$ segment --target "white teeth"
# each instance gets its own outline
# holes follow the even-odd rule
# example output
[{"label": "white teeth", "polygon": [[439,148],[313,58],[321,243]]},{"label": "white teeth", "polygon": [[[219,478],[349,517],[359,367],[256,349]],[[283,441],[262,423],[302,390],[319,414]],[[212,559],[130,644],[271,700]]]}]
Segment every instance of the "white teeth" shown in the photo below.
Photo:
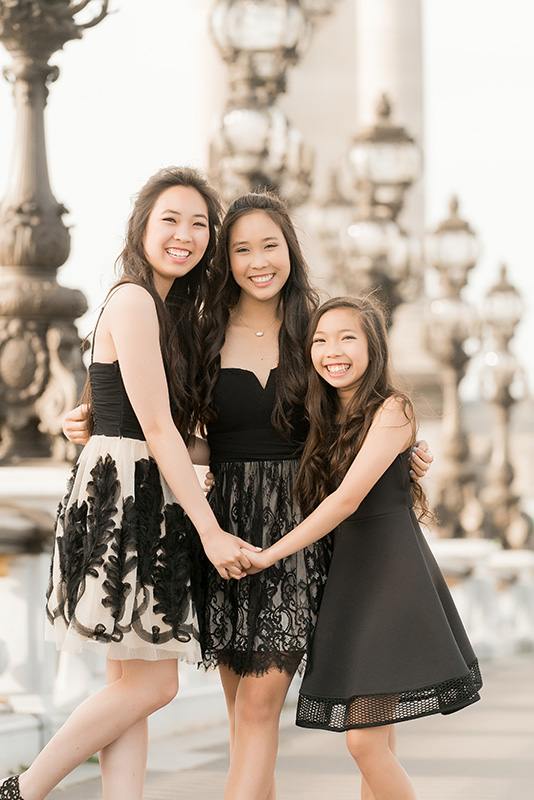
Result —
[{"label": "white teeth", "polygon": [[335,364],[333,365],[326,365],[326,368],[329,374],[341,374],[347,372],[349,369],[349,365],[345,364]]},{"label": "white teeth", "polygon": [[185,258],[189,256],[190,255],[190,251],[186,250],[172,249],[168,249],[167,251],[172,257],[181,258]]},{"label": "white teeth", "polygon": [[269,281],[274,277],[274,273],[272,274],[259,276],[251,277],[252,282],[258,284],[265,283]]}]

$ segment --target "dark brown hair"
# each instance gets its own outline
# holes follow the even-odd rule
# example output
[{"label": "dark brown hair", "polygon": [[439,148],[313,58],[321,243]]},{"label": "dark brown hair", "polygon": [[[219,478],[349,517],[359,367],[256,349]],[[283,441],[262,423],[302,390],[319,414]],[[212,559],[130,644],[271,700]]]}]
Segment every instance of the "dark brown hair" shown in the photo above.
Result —
[{"label": "dark brown hair", "polygon": [[[160,170],[147,181],[135,198],[134,206],[128,221],[124,247],[115,264],[120,277],[110,291],[125,283],[133,283],[144,287],[151,295],[155,301],[159,324],[161,349],[166,372],[174,419],[178,429],[185,440],[193,433],[197,425],[200,406],[199,381],[200,355],[201,350],[199,314],[206,292],[208,268],[214,255],[218,230],[222,211],[219,199],[215,191],[201,174],[193,168],[171,166]],[[197,265],[184,276],[175,280],[164,302],[155,289],[152,268],[144,249],[143,239],[150,214],[157,200],[163,191],[176,185],[195,189],[205,201],[208,209],[209,239],[205,253]],[[81,402],[90,402],[90,387],[87,380]]]},{"label": "dark brown hair", "polygon": [[234,225],[244,216],[259,211],[266,213],[281,230],[287,244],[290,258],[290,274],[281,292],[280,303],[282,319],[279,335],[279,360],[276,387],[276,400],[272,417],[273,424],[280,433],[290,438],[296,424],[300,423],[306,387],[304,341],[311,313],[318,303],[318,295],[310,284],[309,273],[288,208],[276,194],[267,192],[249,193],[238,198],[230,206],[222,223],[216,253],[208,274],[208,289],[203,317],[204,348],[204,380],[202,414],[203,424],[208,423],[216,418],[216,410],[213,406],[214,388],[220,368],[220,352],[224,344],[231,311],[237,304],[241,290],[231,272],[229,252],[229,238]]},{"label": "dark brown hair", "polygon": [[[295,491],[303,512],[307,515],[338,486],[360,449],[378,410],[388,397],[396,397],[402,402],[406,417],[412,424],[412,446],[415,442],[416,426],[414,407],[409,397],[394,386],[391,373],[388,338],[384,310],[376,298],[368,295],[332,298],[318,308],[311,319],[306,344],[308,387],[305,405],[310,424],[310,429],[295,487]],[[339,401],[336,389],[321,378],[313,367],[310,354],[313,338],[321,317],[328,311],[339,308],[350,309],[356,312],[367,339],[369,363],[356,392],[350,402],[341,425],[337,424]],[[424,493],[418,481],[412,481],[412,494],[421,520],[433,518]]]}]

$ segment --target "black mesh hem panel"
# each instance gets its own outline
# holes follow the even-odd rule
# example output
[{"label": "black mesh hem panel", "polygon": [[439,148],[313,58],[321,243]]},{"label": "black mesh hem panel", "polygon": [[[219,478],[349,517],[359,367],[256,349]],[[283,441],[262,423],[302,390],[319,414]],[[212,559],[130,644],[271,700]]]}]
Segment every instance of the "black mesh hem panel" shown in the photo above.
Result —
[{"label": "black mesh hem panel", "polygon": [[479,700],[478,692],[482,686],[482,679],[477,659],[469,667],[469,674],[419,689],[390,694],[355,696],[348,699],[320,698],[300,694],[298,702],[296,724],[301,727],[321,729],[342,732],[350,729],[385,725],[438,713],[447,714],[458,710]]}]

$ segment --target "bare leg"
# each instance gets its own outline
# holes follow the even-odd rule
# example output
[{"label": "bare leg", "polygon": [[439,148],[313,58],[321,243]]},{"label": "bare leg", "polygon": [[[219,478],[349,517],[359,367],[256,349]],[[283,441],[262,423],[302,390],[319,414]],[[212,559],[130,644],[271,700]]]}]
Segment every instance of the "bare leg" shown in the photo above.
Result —
[{"label": "bare leg", "polygon": [[[142,800],[148,750],[148,721],[145,717],[133,725],[113,742],[102,749],[99,754],[102,776],[103,800],[116,800],[123,797],[133,800]],[[106,667],[106,676],[108,685],[113,683],[122,677],[122,662],[108,659]]]},{"label": "bare leg", "polygon": [[[362,775],[361,782],[361,800],[376,800],[373,793],[369,787],[366,781]],[[388,745],[391,752],[396,756],[396,732],[395,725],[391,724],[389,727],[390,729],[388,739]]]},{"label": "bare leg", "polygon": [[221,668],[221,676],[227,697],[234,691],[233,709],[229,713],[234,720],[234,734],[230,766],[223,800],[274,800],[276,795],[274,783],[274,772],[278,747],[278,736],[280,715],[293,675],[274,669],[261,676],[237,676],[226,668]]},{"label": "bare leg", "polygon": [[[172,700],[178,688],[178,675],[176,659],[157,661],[130,660],[122,662],[122,673],[121,677],[84,701],[70,716],[60,729],[44,748],[27,771],[20,776],[20,791],[24,800],[43,800],[62,779],[86,759],[106,747],[139,722]],[[128,800],[131,796],[121,791],[118,796],[119,800]]]},{"label": "bare leg", "polygon": [[[232,755],[235,738],[235,706],[237,693],[241,676],[224,666],[219,667],[221,681],[224,690],[229,720],[230,756]],[[276,800],[276,787],[274,775],[273,776],[271,786],[265,800]]]},{"label": "bare leg", "polygon": [[347,731],[347,746],[362,774],[362,788],[371,794],[361,796],[367,800],[416,800],[414,788],[410,779],[398,761],[394,753],[390,748],[390,742],[391,726],[379,726],[381,727],[356,729]]}]

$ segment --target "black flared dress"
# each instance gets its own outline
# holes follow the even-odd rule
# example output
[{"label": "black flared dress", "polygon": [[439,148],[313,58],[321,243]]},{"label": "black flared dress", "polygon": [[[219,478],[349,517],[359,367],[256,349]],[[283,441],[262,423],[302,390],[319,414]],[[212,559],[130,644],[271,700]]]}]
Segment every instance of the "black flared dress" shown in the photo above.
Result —
[{"label": "black flared dress", "polygon": [[399,455],[362,502],[357,511],[343,522],[334,533],[332,561],[298,702],[297,726],[336,731],[387,724],[435,713],[451,713],[478,700],[482,682],[478,663],[447,586],[413,512],[407,453]]},{"label": "black flared dress", "polygon": [[150,452],[125,390],[118,363],[92,363],[89,368],[95,425],[94,432],[73,469],[66,494],[58,510],[56,534],[46,606],[46,638],[55,642],[58,648],[76,652],[91,646],[113,659],[151,659],[177,658],[196,664],[201,660],[197,612],[193,597],[195,587],[200,587],[200,576],[195,580],[195,572],[201,569],[202,549],[198,535],[168,486]]},{"label": "black flared dress", "polygon": [[[220,369],[214,400],[219,419],[208,427],[211,466],[216,482],[208,497],[221,528],[265,549],[291,530],[302,519],[293,495],[293,489],[299,465],[299,453],[306,434],[305,427],[295,433],[295,441],[288,441],[272,427],[271,418],[274,405],[277,370],[272,370],[264,389],[253,372],[235,368]],[[259,573],[236,581],[223,581],[214,568],[207,564],[203,635],[204,666],[226,665],[238,674],[261,674],[272,668],[293,672],[299,665],[310,642],[328,569],[331,542],[327,538]]]}]

